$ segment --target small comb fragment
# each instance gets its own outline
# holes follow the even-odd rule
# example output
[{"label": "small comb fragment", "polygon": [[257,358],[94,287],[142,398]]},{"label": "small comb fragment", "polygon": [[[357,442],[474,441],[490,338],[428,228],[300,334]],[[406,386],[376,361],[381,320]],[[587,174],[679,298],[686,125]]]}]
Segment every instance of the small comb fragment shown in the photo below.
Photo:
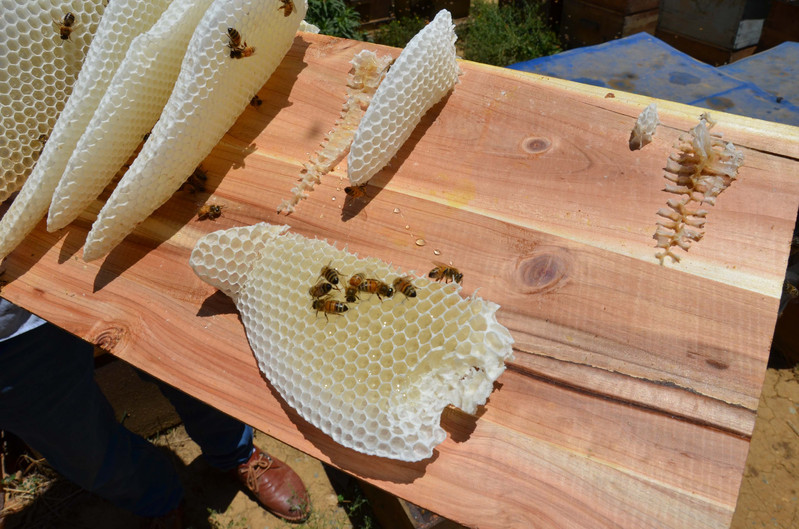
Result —
[{"label": "small comb fragment", "polygon": [[345,156],[351,145],[359,123],[374,94],[393,60],[391,56],[378,57],[372,50],[362,50],[351,59],[352,70],[348,78],[347,89],[347,99],[342,108],[340,116],[323,144],[323,148],[314,155],[304,167],[300,183],[292,189],[292,197],[282,202],[276,212],[284,211],[288,214],[292,213],[299,202],[321,181],[321,177],[328,173]]},{"label": "small comb fragment", "polygon": [[630,150],[639,150],[652,141],[656,128],[660,123],[657,112],[657,105],[653,102],[644,109],[639,116],[631,132],[629,143]]},{"label": "small comb fragment", "polygon": [[671,154],[667,162],[665,177],[669,182],[665,187],[665,191],[679,195],[681,199],[670,199],[667,203],[670,209],[661,208],[656,214],[668,220],[658,221],[655,236],[657,248],[662,249],[656,255],[662,265],[667,257],[678,263],[681,258],[672,251],[675,246],[687,252],[694,241],[699,241],[705,233],[701,230],[706,222],[707,210],[693,208],[691,203],[714,205],[717,196],[730,185],[737,177],[738,170],[743,162],[743,154],[730,142],[723,141],[721,135],[709,132],[717,122],[707,113],[703,113],[697,126],[681,136],[675,144],[680,152]]}]

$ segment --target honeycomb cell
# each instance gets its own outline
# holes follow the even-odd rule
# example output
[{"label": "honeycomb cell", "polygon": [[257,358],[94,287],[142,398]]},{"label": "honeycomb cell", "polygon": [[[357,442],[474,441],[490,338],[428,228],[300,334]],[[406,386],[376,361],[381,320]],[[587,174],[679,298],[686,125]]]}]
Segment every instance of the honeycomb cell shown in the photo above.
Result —
[{"label": "honeycomb cell", "polygon": [[[326,319],[313,313],[307,290],[316,280],[321,267],[332,262],[345,278],[361,270],[389,282],[402,273],[375,258],[359,259],[323,241],[311,240],[286,232],[286,227],[263,224],[211,233],[196,243],[190,262],[197,275],[232,297],[239,310],[251,345],[263,374],[299,414],[343,445],[370,454],[412,461],[431,456],[433,448],[447,436],[440,427],[440,413],[449,402],[471,413],[484,403],[512,350],[510,334],[495,321],[496,305],[476,298],[461,299],[457,289],[422,278],[413,278],[418,293],[412,304],[390,299],[381,302],[376,298],[353,305],[342,317]],[[490,338],[481,343],[486,334],[471,331],[475,325],[460,327],[457,323],[464,314],[469,321],[483,319]],[[233,276],[217,266],[240,271],[235,283],[231,282]],[[429,299],[439,300],[434,304],[424,304]],[[418,309],[429,305],[425,313]]]}]

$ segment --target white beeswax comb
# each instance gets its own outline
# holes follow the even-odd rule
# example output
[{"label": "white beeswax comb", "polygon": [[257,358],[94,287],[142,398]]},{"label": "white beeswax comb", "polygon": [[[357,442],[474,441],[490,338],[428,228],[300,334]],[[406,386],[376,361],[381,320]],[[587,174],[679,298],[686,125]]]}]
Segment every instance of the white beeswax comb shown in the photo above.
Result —
[{"label": "white beeswax comb", "polygon": [[53,196],[48,215],[48,230],[53,231],[62,228],[74,220],[102,191],[121,167],[132,155],[144,136],[155,124],[174,86],[186,48],[196,26],[212,0],[174,0],[150,30],[134,39],[85,131],[79,140]]},{"label": "white beeswax comb", "polygon": [[408,138],[425,113],[448,93],[457,82],[460,70],[457,64],[455,46],[456,37],[450,13],[443,9],[428,25],[412,38],[391,67],[376,92],[357,129],[348,157],[348,177],[352,185],[362,185],[387,164]]},{"label": "white beeswax comb", "polygon": [[657,127],[660,123],[658,116],[656,103],[651,103],[641,112],[631,132],[629,143],[630,150],[638,150],[651,143]]},{"label": "white beeswax comb", "polygon": [[413,277],[417,296],[408,298],[399,292],[388,298],[362,292],[358,302],[348,304],[348,311],[329,315],[314,310],[308,288],[316,284],[325,265],[338,269],[342,289],[350,276],[361,272],[392,285],[394,278],[407,275],[375,258],[360,259],[325,242],[286,232],[289,227],[261,224],[213,232],[198,240],[189,262],[197,275],[232,298],[238,308],[250,344],[262,372],[277,391],[305,419],[343,445],[363,453],[414,462],[429,457],[447,435],[440,425],[442,411],[449,403],[471,414],[485,403],[512,352],[512,336],[496,319],[497,305],[474,296],[463,300],[458,286],[433,282],[425,277]]},{"label": "white beeswax comb", "polygon": [[[304,1],[295,1],[295,10],[286,17],[280,0],[215,0],[204,15],[191,38],[173,91],[147,142],[100,212],[88,235],[83,256],[88,261],[104,256],[176,191],[219,141],[274,71],[290,48],[307,6]],[[232,59],[227,28],[238,30],[242,43],[256,50],[253,55]]]},{"label": "white beeswax comb", "polygon": [[[0,163],[0,202],[4,201],[21,187],[33,168],[72,89],[105,8],[105,2],[73,2],[66,0],[41,0],[37,2],[21,2],[17,0],[0,0],[0,36],[0,62],[3,66],[3,75],[14,82],[0,82]],[[66,39],[61,38],[60,26],[69,12],[74,18]]]},{"label": "white beeswax comb", "polygon": [[[46,213],[55,189],[71,155],[133,39],[141,33],[149,29],[167,7],[172,0],[113,0],[106,8],[70,96],[57,120],[38,161],[12,204],[0,222],[0,258],[5,257],[22,241]],[[80,31],[79,26],[73,33]]]}]

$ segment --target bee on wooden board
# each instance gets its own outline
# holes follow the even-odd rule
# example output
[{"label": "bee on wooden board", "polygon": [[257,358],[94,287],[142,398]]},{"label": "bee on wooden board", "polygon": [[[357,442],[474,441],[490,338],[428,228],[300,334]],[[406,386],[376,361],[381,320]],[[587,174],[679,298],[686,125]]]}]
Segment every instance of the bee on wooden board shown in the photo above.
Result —
[{"label": "bee on wooden board", "polygon": [[378,295],[378,298],[382,300],[383,296],[389,298],[393,296],[394,292],[393,288],[378,279],[364,279],[358,287],[359,291]]},{"label": "bee on wooden board", "polygon": [[240,33],[234,28],[228,26],[227,30],[229,41],[228,46],[231,50],[230,53],[230,57],[234,59],[238,59],[251,56],[255,53],[255,48],[247,45],[246,41],[242,41]]},{"label": "bee on wooden board", "polygon": [[67,12],[64,16],[62,20],[57,21],[59,33],[61,40],[69,40],[72,32],[76,27],[75,23],[76,19],[73,13]]},{"label": "bee on wooden board", "polygon": [[330,321],[327,316],[329,314],[339,315],[349,309],[346,303],[327,297],[324,298],[316,299],[312,302],[312,307],[316,312],[317,317],[320,311],[324,313],[326,320]]},{"label": "bee on wooden board", "polygon": [[368,184],[363,184],[356,186],[349,186],[344,188],[346,195],[350,197],[355,199],[363,197],[368,196],[365,190]]},{"label": "bee on wooden board", "polygon": [[320,298],[326,295],[333,289],[340,290],[330,283],[324,281],[320,281],[309,289],[309,294],[314,298]]},{"label": "bee on wooden board", "polygon": [[457,268],[437,261],[432,262],[437,266],[429,272],[428,276],[436,281],[444,280],[448,283],[454,280],[457,283],[462,283],[463,275]]},{"label": "bee on wooden board", "polygon": [[337,269],[330,267],[331,262],[327,265],[321,268],[320,277],[322,277],[330,283],[334,285],[338,285],[340,275]]},{"label": "bee on wooden board", "polygon": [[416,297],[417,294],[414,286],[412,285],[410,276],[405,276],[396,278],[393,282],[393,287],[395,291],[400,292],[407,297]]},{"label": "bee on wooden board", "polygon": [[358,293],[358,288],[354,286],[348,286],[345,290],[345,300],[349,303],[354,303],[359,300]]},{"label": "bee on wooden board", "polygon": [[280,9],[284,10],[284,17],[287,17],[291,15],[295,8],[293,0],[281,0],[282,5],[278,7],[279,11]]},{"label": "bee on wooden board", "polygon": [[222,213],[222,208],[225,206],[214,204],[207,204],[200,209],[198,213],[198,220],[214,220],[220,217]]}]

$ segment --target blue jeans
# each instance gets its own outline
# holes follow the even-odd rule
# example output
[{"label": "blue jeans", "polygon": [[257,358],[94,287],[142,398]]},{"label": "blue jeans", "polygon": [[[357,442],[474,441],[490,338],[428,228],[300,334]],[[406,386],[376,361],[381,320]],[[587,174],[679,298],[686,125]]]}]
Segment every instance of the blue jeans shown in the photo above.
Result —
[{"label": "blue jeans", "polygon": [[[172,463],[163,452],[141,437],[132,433],[116,421],[113,410],[93,378],[93,346],[50,324],[45,325],[0,343],[0,428],[12,432],[45,457],[53,468],[66,478],[121,507],[141,516],[159,516],[177,507],[184,493]],[[209,464],[223,471],[232,469],[247,460],[252,452],[252,428],[166,384],[159,383],[161,390],[176,408],[190,436],[201,448]]]}]

